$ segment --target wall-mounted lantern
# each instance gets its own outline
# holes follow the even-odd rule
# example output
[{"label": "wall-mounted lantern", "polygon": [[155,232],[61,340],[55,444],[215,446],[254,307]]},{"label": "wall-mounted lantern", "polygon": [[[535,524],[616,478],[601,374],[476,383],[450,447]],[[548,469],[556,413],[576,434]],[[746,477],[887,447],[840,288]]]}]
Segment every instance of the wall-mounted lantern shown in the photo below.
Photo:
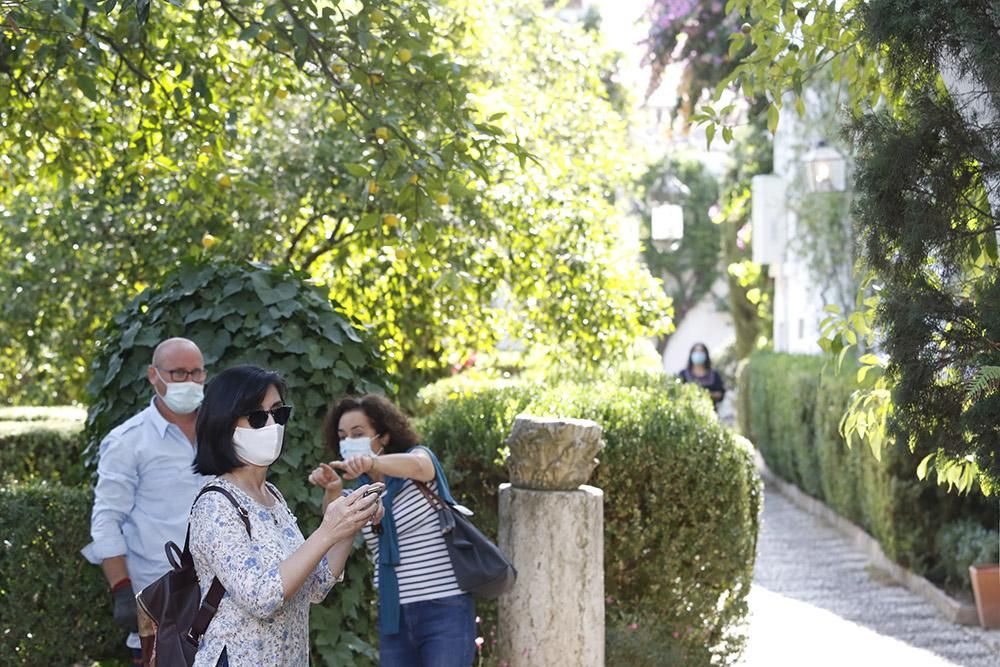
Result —
[{"label": "wall-mounted lantern", "polygon": [[689,195],[690,191],[680,180],[672,176],[666,176],[661,179],[650,189],[651,211],[651,237],[654,247],[661,251],[673,251],[678,249],[683,238],[684,232],[684,220],[683,209],[679,202]]},{"label": "wall-mounted lantern", "polygon": [[841,152],[824,141],[819,141],[815,147],[802,156],[802,161],[806,167],[807,187],[810,192],[844,192],[847,188],[847,160]]}]

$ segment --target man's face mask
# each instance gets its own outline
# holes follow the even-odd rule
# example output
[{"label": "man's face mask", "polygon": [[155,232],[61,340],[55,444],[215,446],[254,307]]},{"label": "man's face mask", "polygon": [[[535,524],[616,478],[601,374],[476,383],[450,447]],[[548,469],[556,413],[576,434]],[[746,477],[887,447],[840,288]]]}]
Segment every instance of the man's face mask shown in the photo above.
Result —
[{"label": "man's face mask", "polygon": [[176,414],[188,414],[198,409],[203,399],[204,385],[194,381],[176,382],[169,382],[165,380],[157,368],[156,373],[166,387],[166,393],[160,397],[169,409]]}]

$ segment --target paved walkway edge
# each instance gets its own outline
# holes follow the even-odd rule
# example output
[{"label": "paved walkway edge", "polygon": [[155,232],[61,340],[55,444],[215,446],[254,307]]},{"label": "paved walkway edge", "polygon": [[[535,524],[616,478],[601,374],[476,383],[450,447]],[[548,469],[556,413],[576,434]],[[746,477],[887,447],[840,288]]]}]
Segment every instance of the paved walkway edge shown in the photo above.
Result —
[{"label": "paved walkway edge", "polygon": [[757,450],[756,455],[758,467],[762,478],[793,503],[805,511],[826,521],[852,540],[854,544],[865,551],[874,566],[885,571],[900,584],[914,593],[923,597],[935,606],[947,621],[962,625],[979,626],[978,614],[975,605],[963,603],[951,597],[926,579],[904,568],[887,557],[878,542],[858,526],[838,514],[820,501],[808,495],[795,486],[781,479],[771,471]]}]

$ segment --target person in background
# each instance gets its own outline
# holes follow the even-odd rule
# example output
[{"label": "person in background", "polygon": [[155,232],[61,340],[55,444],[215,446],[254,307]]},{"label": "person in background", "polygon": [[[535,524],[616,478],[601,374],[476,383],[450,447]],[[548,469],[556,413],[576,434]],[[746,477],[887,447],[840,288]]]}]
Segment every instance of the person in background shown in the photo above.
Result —
[{"label": "person in background", "polygon": [[385,518],[377,527],[362,529],[365,542],[375,566],[375,584],[379,592],[379,654],[381,667],[470,667],[475,655],[475,610],[473,597],[459,589],[436,511],[416,484],[424,483],[447,502],[454,502],[433,451],[419,444],[420,439],[401,410],[382,396],[345,397],[331,405],[323,428],[326,443],[341,459],[321,464],[309,474],[309,482],[325,489],[325,499],[338,497],[344,488],[338,469],[347,480],[384,481],[387,487],[384,496]]},{"label": "person in background", "polygon": [[725,387],[721,376],[716,370],[712,368],[710,356],[707,347],[700,342],[693,345],[690,351],[687,366],[679,374],[680,379],[686,383],[697,383],[708,391],[716,410],[725,395]]},{"label": "person in background", "polygon": [[143,631],[141,641],[135,594],[171,569],[164,550],[167,540],[183,544],[190,507],[204,480],[192,470],[195,451],[195,424],[206,377],[202,353],[194,342],[185,338],[171,338],[161,342],[155,349],[146,374],[154,395],[146,408],[111,431],[100,444],[97,482],[91,520],[92,541],[81,552],[88,561],[101,566],[111,590],[114,621],[130,633],[127,640],[135,664],[142,664],[142,648],[151,651],[153,638]]},{"label": "person in background", "polygon": [[[345,496],[323,503],[323,518],[318,528],[305,540],[291,511],[278,489],[266,481],[269,466],[281,457],[285,429],[293,410],[285,402],[286,384],[279,374],[254,366],[240,365],[221,372],[209,383],[197,422],[198,449],[194,468],[202,474],[216,476],[206,485],[220,487],[243,511],[220,493],[214,491],[198,498],[190,513],[190,550],[204,599],[215,577],[226,591],[200,642],[194,661],[194,667],[304,667],[309,665],[309,607],[323,600],[336,581],[340,581],[357,532],[366,523],[380,521],[383,512],[378,498],[383,484],[366,485]],[[250,522],[249,532],[241,514]]]}]

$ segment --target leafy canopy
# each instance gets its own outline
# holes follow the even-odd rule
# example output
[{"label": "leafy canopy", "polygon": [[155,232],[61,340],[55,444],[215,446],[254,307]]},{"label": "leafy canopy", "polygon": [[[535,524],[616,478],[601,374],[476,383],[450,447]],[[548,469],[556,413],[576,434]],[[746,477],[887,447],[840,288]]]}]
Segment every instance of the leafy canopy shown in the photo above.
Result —
[{"label": "leafy canopy", "polygon": [[[0,120],[3,126],[0,273],[0,401],[77,401],[98,330],[124,303],[204,244],[213,257],[287,263],[320,278],[351,313],[374,325],[391,369],[412,386],[448,367],[450,359],[509,339],[564,345],[587,360],[613,354],[635,338],[669,327],[669,307],[654,281],[620,250],[613,199],[623,177],[624,127],[597,72],[608,64],[593,36],[545,15],[521,0],[433,5],[382,0],[324,5],[298,0],[262,4],[230,1],[120,7],[89,1],[10,4],[0,39]],[[503,19],[522,41],[502,39],[485,29],[486,10]]]}]

